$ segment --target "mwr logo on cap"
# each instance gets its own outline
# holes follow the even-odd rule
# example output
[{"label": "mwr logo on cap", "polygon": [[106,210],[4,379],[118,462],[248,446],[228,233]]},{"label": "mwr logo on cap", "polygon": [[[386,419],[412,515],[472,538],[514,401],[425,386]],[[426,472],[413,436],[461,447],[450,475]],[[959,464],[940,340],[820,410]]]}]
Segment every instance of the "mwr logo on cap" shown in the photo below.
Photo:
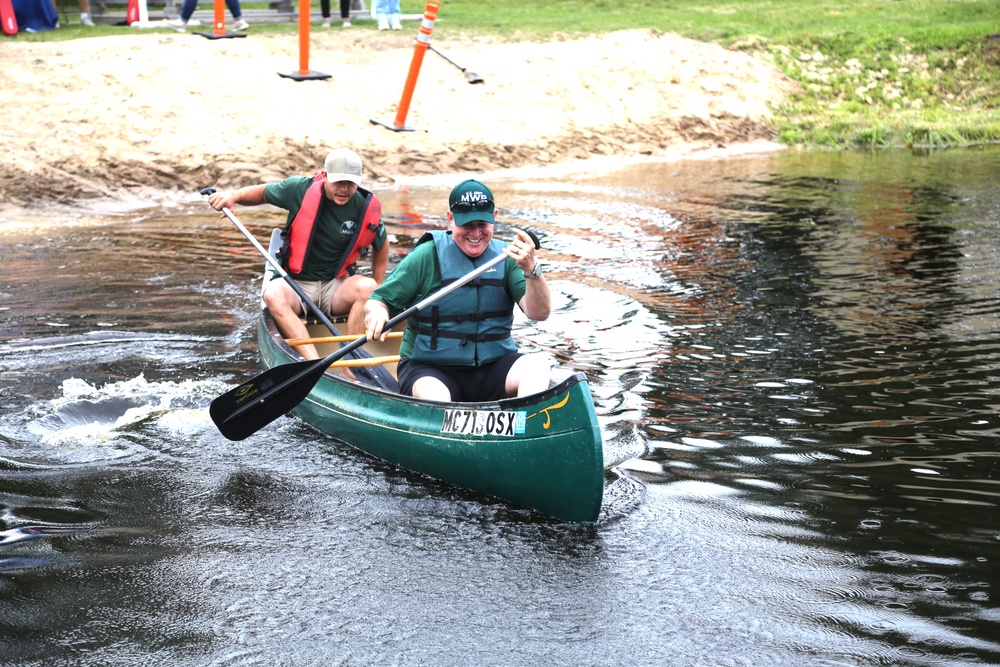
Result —
[{"label": "mwr logo on cap", "polygon": [[328,182],[335,183],[341,181],[348,181],[359,185],[362,177],[362,162],[360,157],[355,151],[345,148],[340,148],[332,151],[327,155],[324,166]]},{"label": "mwr logo on cap", "polygon": [[496,207],[492,193],[487,186],[475,180],[470,179],[462,182],[453,189],[449,198],[449,207],[457,226],[462,226],[473,221],[482,221],[495,224],[494,212]]}]

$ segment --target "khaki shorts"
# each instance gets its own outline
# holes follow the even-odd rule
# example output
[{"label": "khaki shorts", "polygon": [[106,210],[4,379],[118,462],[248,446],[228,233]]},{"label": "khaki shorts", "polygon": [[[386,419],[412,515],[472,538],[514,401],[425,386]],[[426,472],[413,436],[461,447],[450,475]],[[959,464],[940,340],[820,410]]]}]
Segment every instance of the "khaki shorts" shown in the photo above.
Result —
[{"label": "khaki shorts", "polygon": [[[325,313],[329,315],[338,315],[343,313],[334,313],[331,309],[332,298],[337,289],[344,281],[335,279],[327,281],[297,281],[297,283],[308,297]],[[300,300],[303,314],[306,315],[311,314],[311,310],[307,304]]]}]

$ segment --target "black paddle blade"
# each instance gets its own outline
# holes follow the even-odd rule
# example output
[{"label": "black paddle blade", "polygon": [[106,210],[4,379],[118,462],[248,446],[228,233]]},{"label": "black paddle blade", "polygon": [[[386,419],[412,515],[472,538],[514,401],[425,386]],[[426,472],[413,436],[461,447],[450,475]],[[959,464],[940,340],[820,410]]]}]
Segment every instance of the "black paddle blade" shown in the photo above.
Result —
[{"label": "black paddle blade", "polygon": [[309,360],[276,366],[270,369],[213,400],[209,410],[212,419],[223,436],[234,441],[245,439],[276,419],[294,409],[310,392],[333,360],[327,359]]}]

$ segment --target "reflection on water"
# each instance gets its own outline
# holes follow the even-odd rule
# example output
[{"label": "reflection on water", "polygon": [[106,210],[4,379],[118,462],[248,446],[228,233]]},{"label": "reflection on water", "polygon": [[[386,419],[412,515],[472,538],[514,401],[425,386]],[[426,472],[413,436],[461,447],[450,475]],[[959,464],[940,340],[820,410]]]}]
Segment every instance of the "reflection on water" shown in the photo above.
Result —
[{"label": "reflection on water", "polygon": [[[636,165],[609,173],[497,178],[501,239],[516,225],[538,231],[556,308],[546,323],[516,322],[520,341],[588,374],[604,433],[608,478],[602,522],[596,527],[566,526],[393,469],[286,418],[237,445],[220,438],[204,411],[213,397],[257,369],[252,333],[259,258],[240,235],[199,203],[151,214],[122,212],[82,225],[78,216],[39,225],[4,221],[0,322],[0,636],[4,652],[27,665],[86,657],[99,664],[129,664],[138,655],[178,664],[787,664],[998,664],[996,575],[1000,350],[996,297],[1000,271],[1000,149],[923,153],[789,153],[732,160]],[[383,191],[397,262],[426,229],[443,225],[444,183]],[[238,212],[262,239],[282,215],[259,209]]]}]

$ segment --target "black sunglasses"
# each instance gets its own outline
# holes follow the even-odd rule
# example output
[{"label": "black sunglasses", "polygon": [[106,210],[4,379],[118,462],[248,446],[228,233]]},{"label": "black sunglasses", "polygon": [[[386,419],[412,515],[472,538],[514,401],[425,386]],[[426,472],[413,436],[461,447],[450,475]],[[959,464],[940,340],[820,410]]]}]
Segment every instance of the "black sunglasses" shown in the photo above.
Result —
[{"label": "black sunglasses", "polygon": [[450,210],[455,213],[468,213],[473,211],[486,212],[490,212],[494,210],[494,203],[492,199],[481,199],[474,202],[467,202],[463,201],[457,202],[450,206]]}]

